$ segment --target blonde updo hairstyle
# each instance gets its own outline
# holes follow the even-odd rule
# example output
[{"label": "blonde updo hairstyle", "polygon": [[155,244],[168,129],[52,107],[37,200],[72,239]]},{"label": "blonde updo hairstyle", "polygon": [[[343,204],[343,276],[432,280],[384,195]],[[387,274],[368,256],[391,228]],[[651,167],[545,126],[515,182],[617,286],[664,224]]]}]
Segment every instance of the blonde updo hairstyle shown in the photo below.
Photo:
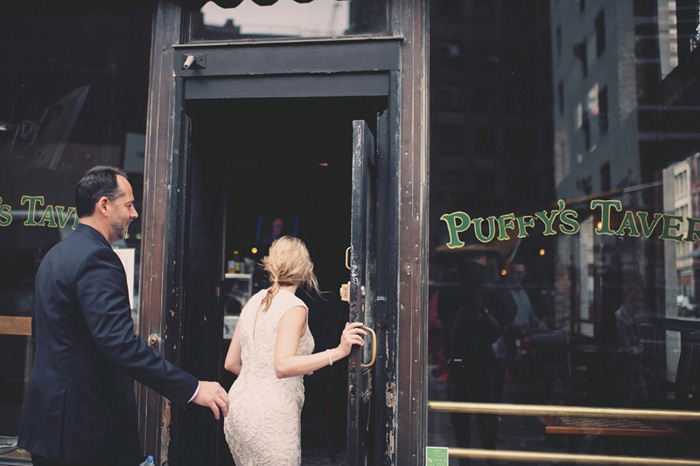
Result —
[{"label": "blonde updo hairstyle", "polygon": [[268,255],[263,258],[262,262],[272,284],[262,302],[263,312],[268,310],[273,299],[280,290],[280,286],[297,284],[305,286],[316,293],[320,293],[317,280],[313,270],[313,264],[305,244],[298,238],[287,236],[283,236],[274,241],[270,247]]}]

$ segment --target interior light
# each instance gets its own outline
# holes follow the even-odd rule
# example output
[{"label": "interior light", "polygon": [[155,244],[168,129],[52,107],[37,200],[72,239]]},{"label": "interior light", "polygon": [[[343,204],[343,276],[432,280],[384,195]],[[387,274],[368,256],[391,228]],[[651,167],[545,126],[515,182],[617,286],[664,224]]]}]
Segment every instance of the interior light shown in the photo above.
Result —
[{"label": "interior light", "polygon": [[503,276],[507,275],[507,271],[504,269],[501,270],[501,275]]},{"label": "interior light", "polygon": [[256,247],[253,247],[251,250],[252,253],[255,254],[259,251],[258,250]]},{"label": "interior light", "polygon": [[329,164],[325,162],[320,162],[322,163],[318,163],[318,165],[324,167],[328,167],[329,165]]},{"label": "interior light", "polygon": [[545,249],[540,249],[539,253],[541,256],[545,255]]}]

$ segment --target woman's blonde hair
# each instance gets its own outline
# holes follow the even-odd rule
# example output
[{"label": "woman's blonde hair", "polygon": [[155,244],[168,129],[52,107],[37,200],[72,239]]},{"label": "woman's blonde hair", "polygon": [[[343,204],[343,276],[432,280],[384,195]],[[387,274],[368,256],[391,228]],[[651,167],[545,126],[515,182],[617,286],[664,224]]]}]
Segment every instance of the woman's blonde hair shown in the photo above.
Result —
[{"label": "woman's blonde hair", "polygon": [[281,285],[300,284],[320,294],[317,280],[313,270],[313,264],[305,244],[298,238],[287,236],[283,236],[273,242],[267,256],[263,258],[262,262],[272,284],[262,302],[263,312],[268,310],[273,299],[279,291]]}]

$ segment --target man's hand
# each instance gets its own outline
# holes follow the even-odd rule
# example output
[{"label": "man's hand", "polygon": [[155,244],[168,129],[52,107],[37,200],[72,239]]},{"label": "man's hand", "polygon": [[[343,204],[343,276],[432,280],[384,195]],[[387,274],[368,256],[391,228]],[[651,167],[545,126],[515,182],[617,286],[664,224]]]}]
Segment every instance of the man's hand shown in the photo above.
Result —
[{"label": "man's hand", "polygon": [[192,401],[198,405],[210,408],[214,412],[214,416],[218,421],[220,418],[219,408],[225,417],[228,412],[228,393],[216,382],[200,381],[197,394]]}]

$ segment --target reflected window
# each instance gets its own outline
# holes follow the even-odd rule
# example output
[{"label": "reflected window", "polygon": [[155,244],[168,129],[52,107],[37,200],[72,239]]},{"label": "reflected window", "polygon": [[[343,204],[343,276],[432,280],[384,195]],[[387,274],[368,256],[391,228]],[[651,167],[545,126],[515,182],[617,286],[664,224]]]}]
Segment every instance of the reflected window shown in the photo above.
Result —
[{"label": "reflected window", "polygon": [[596,18],[595,22],[596,38],[596,47],[597,57],[601,56],[605,50],[606,46],[605,25],[605,21],[604,10],[601,11]]},{"label": "reflected window", "polygon": [[558,85],[558,92],[559,112],[560,114],[564,114],[564,95],[563,82],[560,81]]},{"label": "reflected window", "polygon": [[557,58],[560,58],[562,53],[562,33],[560,25],[556,30],[556,42]]},{"label": "reflected window", "polygon": [[252,0],[243,0],[234,8],[224,8],[212,1],[208,2],[198,12],[192,12],[191,41],[209,41],[247,39],[318,38],[327,38],[352,35],[388,34],[387,11],[386,1],[365,0],[316,0],[306,3],[298,3],[292,0],[279,0],[269,5],[260,6]]},{"label": "reflected window", "polygon": [[599,131],[601,136],[607,134],[608,130],[608,125],[609,117],[608,110],[609,112],[608,103],[608,91],[607,87],[603,87],[600,91],[598,96],[599,106]]}]

